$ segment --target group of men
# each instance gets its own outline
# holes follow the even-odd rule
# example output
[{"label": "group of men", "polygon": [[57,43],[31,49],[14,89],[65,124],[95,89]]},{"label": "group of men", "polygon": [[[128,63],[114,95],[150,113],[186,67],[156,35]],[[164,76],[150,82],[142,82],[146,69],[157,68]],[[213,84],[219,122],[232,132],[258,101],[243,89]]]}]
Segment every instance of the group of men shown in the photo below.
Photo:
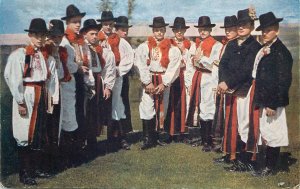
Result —
[{"label": "group of men", "polygon": [[[13,134],[17,142],[20,165],[20,182],[29,185],[36,185],[35,177],[50,177],[43,167],[44,163],[58,152],[63,158],[63,166],[68,167],[74,166],[82,150],[87,150],[92,157],[97,151],[97,139],[103,125],[107,125],[107,150],[113,153],[121,148],[129,151],[130,147],[125,136],[132,131],[130,108],[128,96],[129,83],[128,74],[134,64],[138,71],[143,88],[139,111],[143,127],[143,143],[140,149],[145,150],[172,141],[183,140],[189,126],[200,127],[202,151],[223,150],[224,156],[214,160],[217,163],[232,163],[231,167],[225,169],[231,171],[251,171],[256,176],[266,176],[274,173],[281,146],[288,146],[288,141],[285,108],[288,104],[288,90],[291,84],[292,57],[287,49],[278,38],[279,23],[282,19],[269,12],[259,17],[260,25],[256,30],[262,30],[262,46],[251,34],[256,18],[254,9],[239,10],[237,16],[226,16],[224,20],[225,38],[220,42],[211,36],[213,25],[207,15],[199,17],[197,26],[200,35],[193,42],[183,36],[188,28],[183,17],[176,17],[172,28],[174,38],[165,38],[167,24],[162,17],[154,17],[151,26],[153,34],[134,51],[126,39],[129,27],[128,18],[124,16],[114,17],[111,11],[103,11],[99,20],[89,19],[85,20],[81,29],[81,20],[86,15],[73,5],[69,5],[66,10],[66,16],[58,20],[51,20],[48,29],[44,20],[40,18],[33,18],[27,31],[31,43],[24,48],[19,48],[9,56],[4,75],[13,97]],[[266,144],[266,166],[261,170],[254,170],[258,144]],[[62,20],[66,21],[66,28]]]}]

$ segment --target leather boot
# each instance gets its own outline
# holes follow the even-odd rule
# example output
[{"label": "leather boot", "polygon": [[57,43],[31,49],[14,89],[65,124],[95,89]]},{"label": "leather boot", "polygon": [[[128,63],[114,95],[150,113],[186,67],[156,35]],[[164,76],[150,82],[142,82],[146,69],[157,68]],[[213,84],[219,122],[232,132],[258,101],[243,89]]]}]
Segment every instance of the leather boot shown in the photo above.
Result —
[{"label": "leather boot", "polygon": [[119,131],[119,125],[118,121],[114,120],[112,120],[110,124],[107,127],[107,152],[116,152],[118,151],[120,146],[119,141],[118,135]]},{"label": "leather boot", "polygon": [[[155,119],[150,119],[152,120],[142,120],[143,126],[143,143],[141,147],[141,150],[145,150],[151,148],[155,146],[155,144],[153,140],[155,136],[154,137],[155,133],[155,130],[154,132],[155,128],[154,129],[155,125],[155,122],[152,121]],[[153,124],[154,122],[154,126]]]},{"label": "leather boot", "polygon": [[37,185],[37,184],[36,180],[35,180],[31,170],[31,162],[30,164],[31,158],[31,151],[28,146],[26,147],[18,147],[18,155],[20,167],[19,170],[19,181],[24,184],[27,185]]},{"label": "leather boot", "polygon": [[280,147],[271,147],[267,146],[266,151],[266,164],[265,168],[259,171],[255,171],[252,175],[256,177],[264,177],[277,174],[276,173],[276,165],[279,158],[280,152]]},{"label": "leather boot", "polygon": [[121,119],[119,122],[120,140],[120,144],[122,149],[126,150],[130,150],[130,146],[127,141],[126,138],[126,129],[125,129],[127,125],[125,124],[127,124],[126,121],[128,120],[124,119]]},{"label": "leather boot", "polygon": [[211,133],[212,121],[211,120],[207,121],[201,121],[201,129],[203,125],[203,128],[201,132],[201,134],[203,130],[204,133],[200,135],[202,135],[203,146],[202,151],[205,152],[210,152],[212,149],[212,140]]}]

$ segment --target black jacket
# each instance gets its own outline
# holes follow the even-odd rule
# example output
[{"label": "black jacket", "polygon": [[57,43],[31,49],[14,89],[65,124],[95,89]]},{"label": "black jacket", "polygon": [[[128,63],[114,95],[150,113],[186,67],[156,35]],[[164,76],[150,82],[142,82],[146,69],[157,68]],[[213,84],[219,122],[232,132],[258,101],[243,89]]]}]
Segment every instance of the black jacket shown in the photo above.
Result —
[{"label": "black jacket", "polygon": [[268,107],[274,110],[278,107],[288,106],[289,102],[288,92],[291,85],[292,77],[292,68],[293,60],[291,55],[289,51],[283,43],[278,39],[270,46],[270,54],[264,56],[261,60],[258,65],[256,77],[256,84],[254,100],[255,104],[261,107]]},{"label": "black jacket", "polygon": [[255,57],[261,46],[254,38],[253,36],[249,36],[239,47],[238,42],[239,40],[235,39],[229,42],[222,57],[220,61],[219,70],[219,83],[223,81],[226,83],[229,89],[237,89],[236,93],[241,95],[237,96],[246,96],[249,89],[251,85],[252,77],[252,71]]}]

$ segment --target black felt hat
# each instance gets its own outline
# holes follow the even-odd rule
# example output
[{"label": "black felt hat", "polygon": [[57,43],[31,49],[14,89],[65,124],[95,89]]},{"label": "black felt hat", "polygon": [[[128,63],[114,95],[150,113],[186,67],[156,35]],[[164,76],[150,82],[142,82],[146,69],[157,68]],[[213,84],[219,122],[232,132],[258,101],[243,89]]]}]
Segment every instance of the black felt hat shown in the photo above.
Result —
[{"label": "black felt hat", "polygon": [[165,21],[163,17],[159,16],[160,17],[154,17],[153,20],[153,24],[151,25],[148,26],[154,28],[159,28],[168,26],[170,24],[165,23]]},{"label": "black felt hat", "polygon": [[66,9],[66,16],[61,18],[63,20],[64,20],[74,17],[79,16],[83,17],[87,14],[85,12],[81,13],[77,7],[74,5],[73,4],[69,5]]},{"label": "black felt hat", "polygon": [[237,17],[234,15],[230,16],[226,16],[224,19],[224,26],[220,26],[220,28],[228,28],[232,27],[237,26]]},{"label": "black felt hat", "polygon": [[80,33],[84,32],[90,29],[95,29],[100,30],[101,28],[101,24],[97,24],[97,22],[93,19],[89,19],[85,20],[83,24],[83,27],[84,28],[80,29]]},{"label": "black felt hat", "polygon": [[170,28],[179,29],[186,29],[190,27],[188,26],[186,26],[185,19],[182,17],[176,17],[174,21],[174,22],[173,26],[169,26]]},{"label": "black felt hat", "polygon": [[47,29],[45,20],[41,18],[35,18],[33,19],[32,19],[30,24],[29,29],[28,29],[23,30],[27,32],[40,33],[48,33],[48,30]]},{"label": "black felt hat", "polygon": [[202,16],[200,17],[199,17],[198,21],[198,25],[196,25],[194,26],[198,28],[201,27],[209,27],[211,28],[215,26],[215,24],[211,24],[210,17],[206,16]]},{"label": "black felt hat", "polygon": [[122,27],[127,28],[132,27],[132,25],[128,25],[128,18],[125,16],[120,16],[116,18],[115,28],[116,27]]},{"label": "black felt hat", "polygon": [[260,25],[256,28],[256,32],[257,31],[263,30],[262,29],[267,27],[278,23],[282,21],[284,19],[282,18],[276,18],[273,12],[270,12],[263,14],[259,16]]},{"label": "black felt hat", "polygon": [[47,33],[51,36],[60,36],[64,35],[64,24],[61,20],[55,19],[54,19],[50,21],[49,32]]},{"label": "black felt hat", "polygon": [[101,19],[97,19],[98,22],[111,21],[115,21],[115,19],[112,12],[110,11],[103,11],[101,15]]}]

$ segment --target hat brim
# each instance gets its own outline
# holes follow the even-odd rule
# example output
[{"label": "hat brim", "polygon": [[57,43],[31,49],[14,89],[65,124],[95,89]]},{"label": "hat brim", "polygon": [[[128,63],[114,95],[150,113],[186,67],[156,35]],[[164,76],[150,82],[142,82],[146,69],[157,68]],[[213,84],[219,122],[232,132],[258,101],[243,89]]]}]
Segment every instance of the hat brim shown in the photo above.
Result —
[{"label": "hat brim", "polygon": [[69,16],[62,17],[61,20],[66,20],[73,17],[79,16],[83,17],[87,14],[84,12],[82,13]]},{"label": "hat brim", "polygon": [[169,26],[170,28],[175,29],[187,29],[191,27],[189,26],[178,27],[174,26]]},{"label": "hat brim", "polygon": [[260,31],[265,28],[269,26],[271,26],[282,21],[284,19],[282,18],[276,18],[274,21],[269,23],[265,25],[261,25],[256,28],[256,31]]},{"label": "hat brim", "polygon": [[119,27],[128,28],[132,27],[132,25],[125,25],[119,24],[115,24],[115,27]]},{"label": "hat brim", "polygon": [[237,27],[237,25],[232,25],[228,26],[220,26],[220,28],[226,28]]},{"label": "hat brim", "polygon": [[216,26],[216,24],[212,24],[208,25],[204,25],[200,26],[199,25],[195,25],[193,26],[197,28],[204,27],[208,27],[212,28]]},{"label": "hat brim", "polygon": [[155,25],[151,24],[153,25],[149,25],[149,27],[154,28],[159,28],[168,26],[170,24],[159,25]]},{"label": "hat brim", "polygon": [[82,28],[82,30],[81,28],[79,32],[82,33],[88,31],[86,30],[95,29],[100,30],[102,26],[101,24],[96,24],[98,25],[93,25],[85,27]]},{"label": "hat brim", "polygon": [[117,18],[108,18],[106,19],[98,19],[95,21],[101,22],[110,21],[114,21],[115,23],[116,19]]},{"label": "hat brim", "polygon": [[24,29],[25,32],[34,33],[39,33],[48,34],[49,33],[48,30],[36,30]]}]

